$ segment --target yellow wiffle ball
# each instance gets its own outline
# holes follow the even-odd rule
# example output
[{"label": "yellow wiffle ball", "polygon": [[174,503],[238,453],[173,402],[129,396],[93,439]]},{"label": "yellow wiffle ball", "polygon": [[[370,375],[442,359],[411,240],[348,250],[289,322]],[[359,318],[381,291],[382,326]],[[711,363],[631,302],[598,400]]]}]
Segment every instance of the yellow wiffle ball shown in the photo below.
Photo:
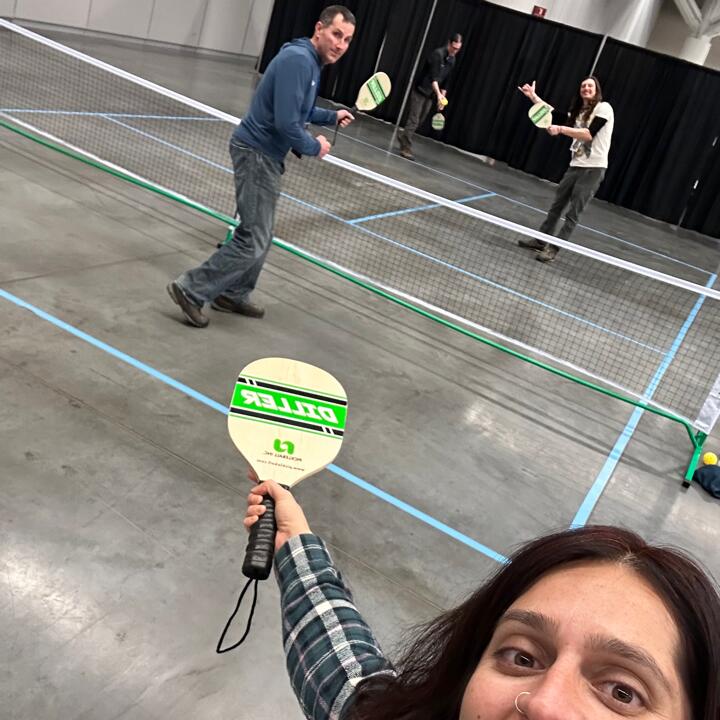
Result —
[{"label": "yellow wiffle ball", "polygon": [[441,104],[444,106],[447,106],[449,102],[446,97],[443,96],[441,100]]},{"label": "yellow wiffle ball", "polygon": [[706,452],[703,456],[703,463],[706,465],[716,465],[718,462],[718,457],[715,453],[711,452]]}]

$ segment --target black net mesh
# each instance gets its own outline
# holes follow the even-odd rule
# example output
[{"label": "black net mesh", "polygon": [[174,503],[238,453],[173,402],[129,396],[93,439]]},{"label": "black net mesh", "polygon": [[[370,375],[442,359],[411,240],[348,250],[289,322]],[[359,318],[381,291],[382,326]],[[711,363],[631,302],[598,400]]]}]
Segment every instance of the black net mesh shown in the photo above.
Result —
[{"label": "black net mesh", "polygon": [[[656,403],[694,421],[719,376],[715,349],[720,339],[720,315],[716,297],[671,284],[647,272],[634,271],[565,248],[551,266],[535,262],[535,254],[516,244],[534,231],[514,229],[502,219],[464,213],[478,204],[470,195],[451,207],[388,179],[381,180],[338,163],[288,157],[276,222],[276,235],[295,246],[427,308],[539,355],[552,364],[567,368]],[[221,115],[202,111],[32,38],[4,29],[0,29],[0,112],[6,117],[27,125],[226,215],[235,211],[231,163],[226,149],[234,125]]]}]

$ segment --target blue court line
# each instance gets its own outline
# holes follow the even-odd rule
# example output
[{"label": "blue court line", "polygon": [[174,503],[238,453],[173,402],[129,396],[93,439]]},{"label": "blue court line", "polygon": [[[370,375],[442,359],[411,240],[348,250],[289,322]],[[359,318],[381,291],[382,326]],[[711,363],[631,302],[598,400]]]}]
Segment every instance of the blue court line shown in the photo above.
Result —
[{"label": "blue court line", "polygon": [[[425,205],[377,214],[349,220],[347,222],[352,225],[378,219],[412,213],[442,207],[440,203],[434,203]],[[481,195],[477,195],[453,201],[457,203],[464,203],[484,199],[495,196],[497,193],[489,192]]]},{"label": "blue court line", "polygon": [[345,479],[381,499],[416,518],[430,525],[500,563],[508,563],[507,558],[484,545],[468,538],[449,526],[440,522],[423,512],[371,485],[365,481],[335,466],[333,471]]},{"label": "blue court line", "polygon": [[[111,113],[21,108],[6,108],[0,110],[4,113],[27,113],[95,117],[107,118],[150,119],[177,121],[183,121],[187,120],[213,122],[226,122],[226,120],[209,116],[199,116],[195,117],[179,116],[148,115],[125,113]],[[456,201],[464,202],[496,196],[539,213],[545,213],[546,211],[522,202],[513,198],[491,191],[468,180],[463,179],[419,162],[414,163],[435,173],[487,192],[483,195]],[[579,223],[578,227],[617,241],[623,244],[687,267],[708,274],[712,272],[702,268],[624,239]],[[346,139],[374,148],[388,155],[401,157],[395,153],[349,135],[345,135]],[[367,219],[378,219],[371,215],[371,217],[347,221],[353,223],[363,222]],[[437,206],[428,206],[406,211],[409,212]]]},{"label": "blue court line", "polygon": [[[689,268],[710,275],[714,272],[700,267],[638,244],[589,226],[578,223],[577,227],[616,241],[627,246],[664,259]],[[497,196],[519,206],[525,207],[538,213],[545,214],[547,211],[535,207],[510,197],[499,194]]]},{"label": "blue court line", "polygon": [[71,116],[91,117],[110,118],[108,117],[119,118],[144,119],[179,121],[186,121],[184,120],[215,122],[226,122],[224,119],[207,116],[175,116],[123,113],[102,112],[68,111],[22,108],[0,108],[0,112],[5,114],[14,113],[37,114]]},{"label": "blue court line", "polygon": [[[635,431],[639,422],[645,411],[641,408],[635,408],[629,420],[615,444],[599,473],[577,512],[571,524],[573,528],[584,526],[587,522]],[[669,350],[651,380],[643,396],[644,400],[651,400],[662,378],[672,362],[703,304],[706,298],[704,295],[699,297]],[[711,288],[718,276],[713,273],[704,287]]]},{"label": "blue court line", "polygon": [[[560,309],[464,269],[423,252],[356,224],[324,209],[283,192],[281,196],[356,229],[362,232],[423,258],[469,277],[479,282],[545,308],[562,316],[571,319],[648,350],[660,354],[665,351],[605,327],[574,314]],[[219,164],[151,134],[133,127],[115,119],[108,117],[106,119],[142,136],[155,141],[201,162],[227,173],[232,174],[232,169]]]},{"label": "blue court line", "polygon": [[[692,264],[613,235],[579,223],[578,227],[617,241],[618,242],[637,249],[709,275],[713,272]],[[458,177],[429,165],[416,161],[407,161],[432,172],[481,190],[492,191],[467,179]],[[344,138],[377,150],[387,155],[402,158],[399,154],[347,134]],[[512,203],[529,209],[539,213],[546,214],[546,210],[541,209],[500,193],[494,193],[495,196],[506,200]]]},{"label": "blue court line", "polygon": [[[316,211],[344,224],[349,225],[359,231],[398,247],[418,256],[457,272],[487,285],[571,319],[648,350],[659,354],[665,351],[605,327],[574,314],[560,309],[459,267],[356,224],[319,207],[283,192],[281,196]],[[232,175],[232,169],[189,151],[182,147],[164,140],[150,133],[145,132],[104,114],[104,118],[124,128],[179,152],[203,163]]]},{"label": "blue court line", "polygon": [[199,161],[228,173],[233,173],[230,169],[225,166],[210,160],[185,149],[151,134],[140,130],[112,117],[107,116],[102,116],[109,121],[134,132],[138,134],[179,152]]},{"label": "blue court line", "polygon": [[[573,320],[658,354],[664,353],[665,351],[600,325],[575,314],[567,312],[549,304],[478,275],[469,271],[399,242],[381,234],[359,225],[351,225],[354,229],[398,247],[420,257],[469,277],[479,282],[509,294]],[[342,223],[350,225],[350,222],[328,211],[281,192],[282,196]]]},{"label": "blue court line", "polygon": [[[219,403],[197,391],[135,358],[44,311],[22,299],[0,288],[0,297],[35,314],[39,318],[105,352],[123,362],[223,414],[227,415],[227,406]],[[502,555],[397,498],[376,487],[338,466],[333,464],[327,466],[328,470],[421,521],[497,562],[504,563],[508,560]]]}]

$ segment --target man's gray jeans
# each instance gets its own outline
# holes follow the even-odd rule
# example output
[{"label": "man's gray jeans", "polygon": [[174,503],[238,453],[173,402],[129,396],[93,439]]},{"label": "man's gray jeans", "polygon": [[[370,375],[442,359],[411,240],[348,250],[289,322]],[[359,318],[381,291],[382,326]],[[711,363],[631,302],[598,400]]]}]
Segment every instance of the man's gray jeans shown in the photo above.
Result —
[{"label": "man's gray jeans", "polygon": [[280,179],[284,170],[282,164],[253,148],[231,141],[230,154],[233,163],[239,223],[230,241],[223,245],[200,266],[186,272],[178,278],[177,282],[190,300],[200,307],[222,295],[235,302],[243,302],[254,288],[271,244],[276,206],[280,190]]}]

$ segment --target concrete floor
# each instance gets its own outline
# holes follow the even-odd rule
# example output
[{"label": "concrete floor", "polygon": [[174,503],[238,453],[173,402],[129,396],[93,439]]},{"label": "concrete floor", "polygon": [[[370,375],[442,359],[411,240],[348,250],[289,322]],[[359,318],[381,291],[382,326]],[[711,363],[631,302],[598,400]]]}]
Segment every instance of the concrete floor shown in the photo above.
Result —
[{"label": "concrete floor", "polygon": [[[238,369],[258,356],[285,355],[321,365],[342,380],[351,402],[347,438],[336,465],[427,515],[410,514],[328,470],[296,489],[314,529],[326,539],[362,610],[391,654],[407,627],[456,602],[498,566],[493,553],[506,555],[526,539],[569,524],[599,478],[634,409],[557,378],[414,315],[276,249],[262,274],[257,297],[269,310],[263,322],[214,313],[205,332],[184,327],[163,289],[168,279],[205,258],[224,231],[214,222],[3,130],[0,134],[0,286],[4,322],[0,327],[0,449],[4,470],[0,491],[0,639],[6,649],[0,664],[3,716],[13,720],[144,720],[167,718],[267,720],[301,717],[285,676],[276,588],[271,580],[262,586],[253,632],[243,647],[228,655],[216,656],[214,647],[243,581],[245,466],[227,436],[224,417],[211,403],[226,404]],[[696,486],[682,492],[679,482],[690,448],[682,427],[645,414],[589,519],[631,527],[651,540],[681,545],[720,576],[718,503]],[[498,193],[487,210],[535,226],[554,186],[421,140],[418,166],[388,153],[389,128],[363,119],[338,146],[338,154],[431,190],[483,186]],[[242,114],[254,84],[249,64],[57,34],[62,41],[229,112]],[[576,239],[691,279],[718,266],[717,244],[595,201],[586,212]]]}]

